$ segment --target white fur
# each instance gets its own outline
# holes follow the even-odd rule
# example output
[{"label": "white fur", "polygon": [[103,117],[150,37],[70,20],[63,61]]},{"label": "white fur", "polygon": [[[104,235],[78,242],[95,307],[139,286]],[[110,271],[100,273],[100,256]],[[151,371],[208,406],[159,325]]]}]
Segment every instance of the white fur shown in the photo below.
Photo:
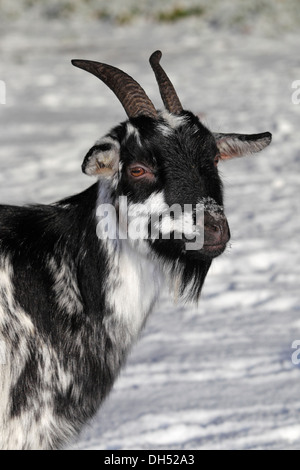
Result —
[{"label": "white fur", "polygon": [[159,123],[157,127],[158,127],[158,129],[162,134],[163,136],[168,138],[169,137],[173,134],[174,130],[173,127],[171,127],[165,124],[161,123]]},{"label": "white fur", "polygon": [[[116,343],[120,344],[121,338],[125,347],[129,347],[132,342],[136,339],[143,326],[147,316],[158,298],[162,282],[162,272],[158,267],[158,263],[152,260],[149,256],[149,247],[146,241],[142,240],[112,240],[106,239],[105,244],[110,259],[109,274],[106,283],[107,302],[113,313],[112,315],[106,317],[104,323],[107,330]],[[100,185],[98,197],[98,205],[102,203],[112,203],[110,192],[105,186]],[[129,209],[135,212],[136,204],[130,204]],[[155,200],[155,195],[152,195],[152,200]],[[157,196],[160,201],[161,196]],[[115,324],[119,325],[117,328]]]},{"label": "white fur", "polygon": [[[109,150],[97,152],[96,149],[93,153],[89,158],[88,163],[85,168],[85,173],[88,175],[93,176],[97,175],[102,178],[108,178],[110,179],[112,175],[118,172],[119,162],[120,149],[120,145],[118,141],[109,136],[105,136],[96,142],[95,145],[109,144],[111,147]],[[105,165],[105,168],[111,170],[102,172],[97,164],[97,162]]]},{"label": "white fur", "polygon": [[[16,427],[13,419],[9,418],[10,406],[10,394],[11,388],[15,385],[22,370],[29,356],[29,343],[34,334],[35,330],[34,326],[26,313],[15,303],[12,280],[13,274],[13,269],[12,265],[7,257],[0,259],[0,322],[1,330],[5,332],[5,336],[0,334],[0,339],[2,346],[5,350],[5,363],[0,365],[0,445],[4,449],[9,447],[14,448],[14,441],[17,445],[18,436],[23,432],[20,428]],[[17,351],[13,349],[12,344],[16,337],[20,338]]]},{"label": "white fur", "polygon": [[184,116],[180,116],[170,113],[166,110],[164,110],[160,112],[160,115],[167,123],[172,129],[175,129],[182,126],[186,123],[186,117]]},{"label": "white fur", "polygon": [[[106,288],[108,304],[112,310],[113,315],[107,316],[104,323],[109,335],[114,337],[116,344],[120,343],[121,339],[125,348],[129,347],[137,338],[142,328],[149,313],[158,299],[162,283],[162,273],[157,263],[146,256],[142,257],[128,239],[121,242],[120,250],[111,262],[110,273],[106,284]],[[146,242],[141,242],[139,247],[141,250],[141,244]],[[145,252],[148,252],[145,245]]]},{"label": "white fur", "polygon": [[81,298],[78,286],[76,280],[76,273],[75,269],[71,260],[62,260],[60,265],[58,266],[54,258],[50,258],[49,263],[50,270],[54,278],[54,290],[56,295],[56,299],[59,307],[64,311],[70,314],[79,313],[83,312],[83,307],[81,302]]},{"label": "white fur", "polygon": [[126,140],[131,136],[133,136],[136,140],[137,144],[141,147],[142,145],[138,129],[130,122],[128,122],[126,126]]}]

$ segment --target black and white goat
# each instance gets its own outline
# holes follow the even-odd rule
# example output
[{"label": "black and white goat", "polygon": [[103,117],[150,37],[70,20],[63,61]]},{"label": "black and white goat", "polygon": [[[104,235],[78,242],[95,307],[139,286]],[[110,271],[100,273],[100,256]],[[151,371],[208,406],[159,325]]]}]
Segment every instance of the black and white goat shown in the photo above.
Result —
[{"label": "black and white goat", "polygon": [[[74,60],[74,65],[92,73],[110,87],[122,104],[129,118],[94,145],[86,155],[82,168],[84,173],[97,177],[97,182],[84,192],[53,204],[24,207],[0,206],[0,338],[2,357],[0,368],[0,449],[58,449],[78,432],[94,414],[111,389],[130,348],[137,338],[159,295],[163,279],[167,277],[180,296],[192,300],[197,300],[213,258],[223,252],[229,239],[229,229],[223,210],[222,186],[217,167],[218,161],[260,151],[271,142],[271,134],[244,135],[211,133],[192,112],[184,111],[172,85],[159,63],[162,54],[157,50],[150,59],[166,110],[158,112],[139,84],[119,69],[94,61]],[[128,222],[120,203],[121,196],[126,197],[128,213],[137,214],[141,203],[160,216],[163,205],[195,206],[204,201],[204,245],[196,249],[186,249],[187,237],[150,237],[119,236]],[[98,207],[115,207],[119,226],[115,237],[108,237]],[[164,235],[158,218],[159,235]]]}]

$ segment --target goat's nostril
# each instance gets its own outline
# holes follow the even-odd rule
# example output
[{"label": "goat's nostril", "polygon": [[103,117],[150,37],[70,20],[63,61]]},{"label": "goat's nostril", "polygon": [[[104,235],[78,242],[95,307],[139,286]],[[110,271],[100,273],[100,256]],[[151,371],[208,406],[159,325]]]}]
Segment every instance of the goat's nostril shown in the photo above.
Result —
[{"label": "goat's nostril", "polygon": [[204,223],[204,243],[207,247],[210,246],[225,245],[229,241],[230,235],[229,229],[226,217],[219,214],[214,215],[210,213],[206,213]]},{"label": "goat's nostril", "polygon": [[221,226],[214,224],[212,224],[211,227],[212,231],[217,232],[221,232]]},{"label": "goat's nostril", "polygon": [[215,233],[215,234],[223,232],[222,231],[222,226],[218,224],[214,223],[208,223],[204,226],[206,231]]}]

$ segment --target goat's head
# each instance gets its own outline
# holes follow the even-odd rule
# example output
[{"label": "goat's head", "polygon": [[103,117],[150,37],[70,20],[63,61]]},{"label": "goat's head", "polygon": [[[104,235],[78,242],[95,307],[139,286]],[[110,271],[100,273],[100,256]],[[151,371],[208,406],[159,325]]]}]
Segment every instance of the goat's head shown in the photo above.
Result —
[{"label": "goat's head", "polygon": [[[129,212],[143,215],[143,211],[139,211],[141,202],[152,212],[163,213],[165,206],[182,208],[189,207],[194,229],[204,231],[203,242],[200,247],[187,249],[187,233],[180,238],[175,236],[174,224],[169,226],[173,236],[166,238],[162,225],[158,223],[160,236],[148,237],[146,244],[158,256],[183,265],[193,265],[193,273],[201,265],[208,269],[212,259],[223,252],[230,237],[229,227],[223,209],[222,185],[218,172],[218,161],[225,160],[260,151],[271,142],[271,133],[249,135],[212,133],[200,122],[198,117],[183,108],[172,84],[160,64],[161,53],[157,50],[150,58],[150,63],[154,71],[166,110],[161,112],[157,111],[141,86],[132,78],[120,70],[108,65],[92,61],[74,60],[72,64],[95,75],[111,88],[122,104],[128,116],[128,120],[115,128],[105,137],[96,142],[85,157],[82,168],[86,174],[98,176],[111,190],[112,199],[117,207],[121,196],[127,196]],[[195,209],[199,204],[204,208],[200,222],[195,215]]]}]

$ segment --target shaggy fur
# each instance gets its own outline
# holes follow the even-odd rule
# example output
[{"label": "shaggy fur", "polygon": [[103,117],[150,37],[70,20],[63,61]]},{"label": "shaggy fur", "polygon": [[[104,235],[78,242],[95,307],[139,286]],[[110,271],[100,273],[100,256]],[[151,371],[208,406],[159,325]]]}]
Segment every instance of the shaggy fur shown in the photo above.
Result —
[{"label": "shaggy fur", "polygon": [[[194,206],[201,201],[209,201],[206,212],[214,212],[211,205],[223,211],[222,187],[215,161],[219,154],[218,139],[206,129],[192,113],[184,112],[178,117],[165,111],[156,119],[140,116],[118,126],[93,146],[84,159],[83,172],[98,176],[98,182],[82,193],[48,206],[39,205],[27,207],[0,206],[0,332],[1,354],[0,375],[0,449],[56,449],[78,433],[82,427],[95,413],[109,392],[130,350],[157,300],[165,278],[179,290],[179,295],[186,299],[197,301],[212,260],[219,252],[200,250],[194,252],[185,250],[185,240],[148,239],[138,240],[117,238],[113,240],[105,237],[99,224],[98,207],[102,204],[111,204],[116,210],[119,218],[119,196],[126,196],[133,212],[139,202],[150,205],[154,200],[158,214],[162,203]],[[147,165],[152,169],[152,179],[142,181],[131,178],[128,169],[132,163]],[[205,224],[205,232],[226,228],[224,220],[221,226]],[[235,143],[230,141],[226,148],[231,150]],[[238,141],[239,152],[244,142]],[[246,141],[248,153],[251,141]]]}]

